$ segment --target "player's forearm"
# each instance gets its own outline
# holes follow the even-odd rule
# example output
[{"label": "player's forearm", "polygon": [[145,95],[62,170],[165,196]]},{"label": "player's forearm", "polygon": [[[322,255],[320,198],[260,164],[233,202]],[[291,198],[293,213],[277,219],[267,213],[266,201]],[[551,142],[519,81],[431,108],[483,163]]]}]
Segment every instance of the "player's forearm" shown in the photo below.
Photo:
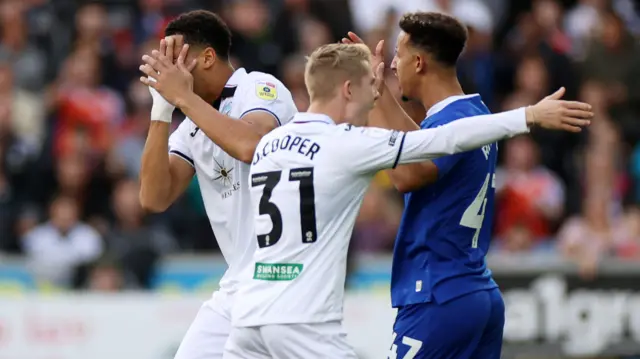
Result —
[{"label": "player's forearm", "polygon": [[[405,111],[391,93],[385,83],[385,88],[382,95],[378,100],[374,109],[371,113],[369,119],[369,126],[378,127],[402,131],[413,131],[420,128]],[[437,178],[437,169],[434,164],[429,161],[424,162],[402,165],[392,170],[388,170],[387,172],[395,188],[400,192],[405,193],[417,190],[430,183],[434,183]]]},{"label": "player's forearm", "polygon": [[231,156],[246,163],[250,163],[252,159],[256,147],[262,136],[254,129],[252,125],[246,122],[234,119],[219,112],[198,96],[194,94],[190,94],[181,102],[179,106],[183,113],[191,119],[214,143],[220,147]]},{"label": "player's forearm", "polygon": [[168,149],[169,127],[168,123],[157,121],[152,121],[150,125],[149,132],[142,155],[140,177],[141,186],[139,198],[143,208],[152,212],[162,212],[170,205],[169,200],[171,189],[171,178]]},{"label": "player's forearm", "polygon": [[436,182],[438,175],[437,168],[433,162],[429,161],[423,161],[425,162],[414,163],[402,165],[392,170],[387,170],[390,179],[394,186],[399,192],[404,193],[415,191],[429,184]]},{"label": "player's forearm", "polygon": [[420,128],[404,110],[398,102],[393,96],[390,90],[384,84],[384,89],[369,117],[369,126],[402,131],[410,131],[417,130]]},{"label": "player's forearm", "polygon": [[417,131],[406,132],[399,160],[400,164],[416,162],[440,157],[457,153],[469,151],[500,140],[529,132],[529,125],[524,107],[516,110],[490,115],[485,115],[466,118],[453,122],[437,128]]}]

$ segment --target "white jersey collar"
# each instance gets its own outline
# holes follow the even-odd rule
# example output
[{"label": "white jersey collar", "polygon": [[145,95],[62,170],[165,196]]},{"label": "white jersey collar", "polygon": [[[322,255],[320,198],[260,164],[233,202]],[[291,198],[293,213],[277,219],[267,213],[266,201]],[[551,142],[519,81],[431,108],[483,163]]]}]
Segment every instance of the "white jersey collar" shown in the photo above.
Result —
[{"label": "white jersey collar", "polygon": [[294,117],[293,122],[298,124],[303,123],[315,123],[336,124],[329,116],[322,114],[303,112],[299,112]]},{"label": "white jersey collar", "polygon": [[480,95],[476,93],[477,94],[461,95],[451,96],[433,105],[427,112],[427,117],[434,115],[439,112],[452,103],[457,101],[463,99],[471,98],[476,96],[480,96]]},{"label": "white jersey collar", "polygon": [[235,87],[239,85],[247,75],[247,73],[245,69],[244,68],[240,68],[234,71],[234,72],[227,82],[225,86],[226,87]]}]

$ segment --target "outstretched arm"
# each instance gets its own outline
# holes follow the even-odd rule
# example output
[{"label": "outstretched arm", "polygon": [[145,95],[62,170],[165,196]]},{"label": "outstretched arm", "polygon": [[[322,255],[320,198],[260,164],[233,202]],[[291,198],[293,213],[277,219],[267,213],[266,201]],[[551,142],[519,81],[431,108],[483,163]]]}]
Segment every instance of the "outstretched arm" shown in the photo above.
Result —
[{"label": "outstretched arm", "polygon": [[550,100],[542,102],[535,106],[515,110],[492,115],[484,115],[461,119],[437,128],[406,132],[387,130],[376,128],[365,128],[352,134],[345,131],[345,136],[356,136],[342,141],[347,148],[341,151],[341,156],[353,166],[356,171],[363,173],[370,173],[385,169],[394,168],[398,165],[423,161],[475,149],[502,139],[529,132],[529,128],[535,125],[543,128],[576,132],[580,131],[582,126],[586,126],[593,115],[589,105],[577,102],[557,101]]}]

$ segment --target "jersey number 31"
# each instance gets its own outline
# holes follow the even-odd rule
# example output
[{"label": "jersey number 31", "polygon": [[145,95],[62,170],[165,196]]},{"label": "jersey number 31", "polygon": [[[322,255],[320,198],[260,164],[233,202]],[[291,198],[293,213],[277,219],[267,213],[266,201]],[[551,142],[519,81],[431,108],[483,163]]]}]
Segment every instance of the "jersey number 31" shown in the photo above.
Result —
[{"label": "jersey number 31", "polygon": [[459,223],[462,226],[475,229],[471,247],[476,249],[478,246],[478,241],[485,215],[485,209],[487,201],[487,192],[489,184],[491,183],[492,188],[495,188],[495,174],[488,173],[479,192],[473,201],[465,211]]},{"label": "jersey number 31", "polygon": [[[264,186],[258,209],[260,215],[268,215],[272,223],[272,229],[270,233],[257,235],[258,246],[262,248],[274,245],[280,240],[283,230],[283,219],[280,211],[276,204],[270,201],[275,187],[281,181],[282,171],[271,171],[273,172],[256,173],[251,176],[251,187]],[[289,170],[289,182],[299,181],[299,188],[301,237],[303,243],[311,243],[316,242],[317,238],[316,218],[315,211],[314,170],[312,167],[307,168],[298,168]]]}]

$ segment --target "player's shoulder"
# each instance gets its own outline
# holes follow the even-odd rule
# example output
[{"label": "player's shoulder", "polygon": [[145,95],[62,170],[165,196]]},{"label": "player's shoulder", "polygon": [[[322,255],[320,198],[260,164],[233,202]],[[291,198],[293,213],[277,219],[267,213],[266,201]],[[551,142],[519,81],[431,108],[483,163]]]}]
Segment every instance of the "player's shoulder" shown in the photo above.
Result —
[{"label": "player's shoulder", "polygon": [[174,132],[191,132],[196,126],[194,122],[190,119],[190,118],[186,117],[175,127],[174,128]]},{"label": "player's shoulder", "polygon": [[286,94],[290,96],[290,92],[284,84],[277,78],[273,75],[266,73],[257,71],[253,71],[248,73],[244,83],[260,92],[272,93],[274,91],[278,91],[272,94],[276,96],[275,99],[282,94]]},{"label": "player's shoulder", "polygon": [[258,143],[258,147],[259,149],[260,145],[271,141],[276,138],[281,138],[292,133],[291,129],[288,124],[283,126],[279,126],[270,131],[264,135],[262,137]]},{"label": "player's shoulder", "polygon": [[356,139],[377,139],[386,138],[392,136],[397,136],[402,132],[398,131],[392,130],[375,127],[364,127],[356,126],[349,124],[339,124],[341,125],[335,126],[338,137],[339,136]]},{"label": "player's shoulder", "polygon": [[444,125],[463,118],[489,114],[490,112],[478,94],[466,95],[455,100],[438,109],[434,114],[428,116],[421,124],[421,128],[432,128]]}]

